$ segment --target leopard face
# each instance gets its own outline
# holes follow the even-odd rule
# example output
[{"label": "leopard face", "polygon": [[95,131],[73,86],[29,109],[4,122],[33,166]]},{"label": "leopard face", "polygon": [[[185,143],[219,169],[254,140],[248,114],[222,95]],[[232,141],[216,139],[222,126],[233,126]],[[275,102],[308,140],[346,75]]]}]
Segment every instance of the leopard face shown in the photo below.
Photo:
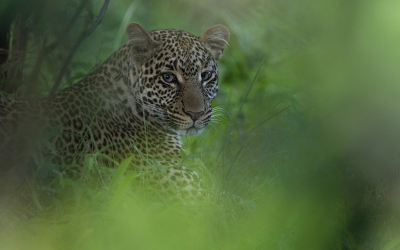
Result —
[{"label": "leopard face", "polygon": [[[210,121],[212,113],[212,108],[211,104],[218,91],[218,67],[216,62],[219,58],[226,43],[226,40],[222,39],[218,41],[220,43],[207,44],[209,38],[207,32],[199,38],[186,32],[177,30],[157,30],[149,33],[148,39],[153,43],[155,47],[147,59],[143,61],[136,72],[141,83],[139,87],[133,85],[132,92],[136,99],[142,104],[141,107],[147,115],[164,123],[168,129],[175,132],[180,135],[191,135],[201,133]],[[225,26],[215,26],[215,29],[220,29]]]}]

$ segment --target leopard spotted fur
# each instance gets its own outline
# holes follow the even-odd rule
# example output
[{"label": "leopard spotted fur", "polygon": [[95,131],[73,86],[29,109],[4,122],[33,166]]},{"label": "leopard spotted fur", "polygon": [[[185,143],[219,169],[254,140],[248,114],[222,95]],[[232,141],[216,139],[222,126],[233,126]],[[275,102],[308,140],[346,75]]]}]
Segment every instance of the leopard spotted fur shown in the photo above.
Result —
[{"label": "leopard spotted fur", "polygon": [[79,82],[47,99],[27,101],[10,100],[0,96],[0,147],[2,164],[7,167],[7,160],[27,147],[26,140],[18,140],[32,134],[42,135],[51,130],[55,135],[49,137],[48,142],[56,149],[56,153],[52,158],[52,162],[59,165],[72,165],[82,161],[85,154],[100,151],[119,161],[133,155],[132,167],[143,168],[154,163],[167,167],[164,176],[158,176],[157,183],[166,189],[171,184],[182,192],[192,196],[197,195],[198,188],[193,185],[197,177],[197,173],[182,166],[178,166],[182,144],[180,135],[192,135],[200,133],[210,121],[212,113],[212,102],[218,92],[218,67],[216,61],[220,58],[229,38],[229,31],[225,26],[217,25],[208,29],[199,38],[184,31],[170,29],[147,32],[142,26],[136,23],[132,23],[127,26],[128,42],[112,55],[94,71]]}]

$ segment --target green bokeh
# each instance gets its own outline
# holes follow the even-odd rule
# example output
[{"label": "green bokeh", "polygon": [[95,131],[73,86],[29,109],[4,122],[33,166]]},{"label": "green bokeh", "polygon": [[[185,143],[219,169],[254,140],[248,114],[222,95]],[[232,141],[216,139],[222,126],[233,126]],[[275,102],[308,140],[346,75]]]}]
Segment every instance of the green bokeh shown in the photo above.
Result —
[{"label": "green bokeh", "polygon": [[[219,115],[203,135],[185,139],[189,159],[198,157],[204,164],[206,173],[210,178],[210,196],[196,210],[144,200],[145,193],[122,189],[116,194],[109,190],[112,175],[108,173],[109,179],[102,180],[97,176],[66,181],[60,192],[38,203],[45,207],[42,212],[31,204],[25,207],[7,200],[1,204],[0,237],[4,249],[385,249],[395,249],[399,240],[399,223],[400,83],[400,3],[396,1],[292,1],[229,0],[187,1],[138,0],[134,1],[112,1],[101,24],[91,36],[82,43],[69,68],[64,87],[78,80],[125,42],[125,26],[132,21],[141,23],[148,30],[166,28],[184,29],[197,35],[214,24],[221,23],[230,28],[231,38],[220,62],[220,91],[215,103]],[[49,56],[42,69],[40,88],[45,96],[57,74],[57,71],[76,37],[96,16],[103,2],[96,0],[90,3],[62,45]],[[30,71],[42,38],[54,39],[63,16],[71,15],[61,4],[77,6],[79,2],[60,1],[61,5],[42,7],[38,23],[29,23],[35,29],[29,42],[32,52],[25,70]],[[114,196],[122,197],[117,208],[109,209]]]}]

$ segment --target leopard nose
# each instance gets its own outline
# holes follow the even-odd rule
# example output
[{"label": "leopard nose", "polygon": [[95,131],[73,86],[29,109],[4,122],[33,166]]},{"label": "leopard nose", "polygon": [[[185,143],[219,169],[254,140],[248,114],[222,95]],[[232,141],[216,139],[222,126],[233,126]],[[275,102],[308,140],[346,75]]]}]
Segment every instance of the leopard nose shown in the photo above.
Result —
[{"label": "leopard nose", "polygon": [[191,111],[185,111],[186,114],[191,117],[192,120],[195,121],[203,114],[204,114],[204,111],[195,112]]}]

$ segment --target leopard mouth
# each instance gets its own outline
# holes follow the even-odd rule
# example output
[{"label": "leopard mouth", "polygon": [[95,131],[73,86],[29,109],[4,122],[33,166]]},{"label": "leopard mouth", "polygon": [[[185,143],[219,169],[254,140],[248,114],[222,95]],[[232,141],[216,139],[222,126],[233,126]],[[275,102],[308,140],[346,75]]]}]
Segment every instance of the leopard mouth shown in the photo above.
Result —
[{"label": "leopard mouth", "polygon": [[187,119],[187,117],[184,117],[180,119],[172,119],[169,123],[169,127],[180,135],[196,135],[201,133],[204,129],[207,122],[206,122],[199,120],[195,121]]}]

